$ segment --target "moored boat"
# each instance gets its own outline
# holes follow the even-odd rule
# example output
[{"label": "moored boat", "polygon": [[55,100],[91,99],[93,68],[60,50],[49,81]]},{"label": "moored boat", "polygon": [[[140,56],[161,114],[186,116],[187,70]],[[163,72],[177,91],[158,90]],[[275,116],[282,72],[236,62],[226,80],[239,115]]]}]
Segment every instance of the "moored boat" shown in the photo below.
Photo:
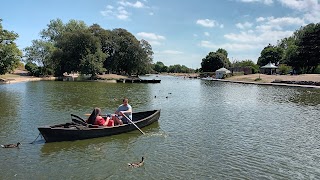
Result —
[{"label": "moored boat", "polygon": [[[112,127],[101,126],[91,125],[86,124],[79,116],[72,115],[72,122],[67,123],[48,126],[38,127],[38,129],[44,138],[46,142],[70,141],[94,138],[114,135],[132,131],[138,129],[132,124],[125,124]],[[152,111],[137,112],[133,114],[133,120],[134,124],[141,128],[149,125],[159,120],[160,114],[160,110],[150,110]]]}]

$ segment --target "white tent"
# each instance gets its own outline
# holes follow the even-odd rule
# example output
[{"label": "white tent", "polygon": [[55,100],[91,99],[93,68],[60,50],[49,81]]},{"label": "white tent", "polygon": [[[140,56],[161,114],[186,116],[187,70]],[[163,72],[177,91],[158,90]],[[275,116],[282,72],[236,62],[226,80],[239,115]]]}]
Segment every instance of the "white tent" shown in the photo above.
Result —
[{"label": "white tent", "polygon": [[222,79],[224,75],[224,74],[228,74],[232,72],[231,71],[225,68],[221,68],[217,70],[216,70],[215,74],[216,72],[216,77],[215,75],[216,79]]},{"label": "white tent", "polygon": [[269,73],[270,71],[270,74],[274,74],[272,72],[273,69],[275,69],[274,73],[275,71],[276,73],[276,68],[277,70],[278,66],[276,66],[272,63],[270,62],[264,66],[260,67],[262,69],[270,69]]}]

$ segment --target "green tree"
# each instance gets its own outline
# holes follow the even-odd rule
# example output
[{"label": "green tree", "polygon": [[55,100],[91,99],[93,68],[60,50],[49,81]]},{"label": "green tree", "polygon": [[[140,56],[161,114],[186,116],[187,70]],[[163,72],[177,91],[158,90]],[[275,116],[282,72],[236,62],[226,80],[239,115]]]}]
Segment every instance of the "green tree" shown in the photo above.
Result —
[{"label": "green tree", "polygon": [[219,69],[220,68],[224,67],[228,68],[230,66],[229,63],[230,63],[225,54],[221,53],[214,52],[210,52],[206,57],[202,59],[201,66],[202,71],[205,72],[213,72]]},{"label": "green tree", "polygon": [[26,57],[25,61],[27,62],[31,62],[36,63],[41,67],[42,67],[44,72],[42,73],[45,75],[51,74],[51,72],[54,68],[54,64],[53,64],[51,56],[55,49],[55,48],[52,42],[48,41],[40,40],[33,40],[31,46],[27,47],[24,49],[25,53],[25,57]]},{"label": "green tree", "polygon": [[140,64],[138,61],[137,73],[139,74],[143,74],[150,73],[152,71],[153,53],[152,47],[149,43],[149,42],[143,39],[141,40],[140,41],[140,48],[139,50],[140,54],[140,58],[137,59],[140,60]]},{"label": "green tree", "polygon": [[251,68],[252,72],[252,73],[256,73],[259,72],[259,66],[256,64],[251,60],[245,60],[238,62],[237,60],[235,63],[234,62],[232,66],[235,67],[247,67]]},{"label": "green tree", "polygon": [[283,51],[283,49],[281,48],[276,46],[272,46],[270,43],[268,46],[263,49],[257,63],[259,66],[263,66],[269,63],[270,62],[276,64],[277,66],[282,59]]},{"label": "green tree", "polygon": [[[70,72],[75,72],[79,71],[85,73],[91,71],[93,75],[100,72],[93,72],[92,70],[101,70],[99,63],[101,63],[101,67],[106,55],[102,53],[100,43],[98,38],[88,31],[84,30],[78,30],[73,32],[64,32],[58,40],[56,45],[59,50],[56,53],[55,57],[59,63],[60,67],[56,71],[61,75],[65,72],[72,73]],[[95,67],[87,71],[84,67]],[[92,61],[93,56],[94,57],[98,58],[94,61]],[[90,62],[95,64],[90,65]]]},{"label": "green tree", "polygon": [[164,65],[164,63],[160,61],[157,61],[154,66],[154,70],[157,72],[161,73],[162,72],[167,72],[168,71],[168,67]]},{"label": "green tree", "polygon": [[297,52],[298,50],[298,58],[302,60],[303,62],[303,67],[305,68],[305,72],[308,73],[314,73],[314,72],[319,64],[320,66],[320,23],[316,24],[312,23],[304,27],[301,31],[301,36],[298,40],[298,44],[297,42],[298,47]]},{"label": "green tree", "polygon": [[19,63],[22,56],[22,53],[18,48],[15,42],[14,41],[18,38],[18,34],[17,34],[12,31],[10,31],[3,29],[2,24],[2,19],[0,19],[0,74],[4,74],[10,72],[12,72],[15,68],[19,66]]},{"label": "green tree", "polygon": [[139,42],[131,33],[124,29],[119,29],[112,30],[112,34],[110,38],[109,45],[110,56],[109,56],[104,64],[107,69],[115,70],[119,73],[124,73],[129,75],[133,73],[139,74],[141,72],[141,68],[143,68],[149,65],[151,68],[152,55],[153,53],[150,45],[145,41]]},{"label": "green tree", "polygon": [[65,26],[60,18],[55,20],[50,20],[50,22],[47,26],[47,29],[43,29],[40,33],[41,37],[42,38],[48,41],[55,42],[60,36],[64,31],[65,33]]},{"label": "green tree", "polygon": [[228,52],[224,49],[220,48],[215,52],[220,53],[224,54],[227,58],[228,56]]},{"label": "green tree", "polygon": [[34,63],[30,62],[27,62],[25,66],[25,68],[31,75],[35,76],[39,74],[39,70],[38,66]]}]

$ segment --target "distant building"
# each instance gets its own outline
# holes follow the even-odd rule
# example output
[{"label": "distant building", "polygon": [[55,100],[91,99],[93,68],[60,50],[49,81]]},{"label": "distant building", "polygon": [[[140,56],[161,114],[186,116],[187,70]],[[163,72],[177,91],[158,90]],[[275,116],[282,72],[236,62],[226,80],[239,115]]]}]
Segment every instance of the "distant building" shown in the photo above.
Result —
[{"label": "distant building", "polygon": [[276,73],[276,71],[278,68],[278,66],[276,66],[272,63],[270,62],[264,66],[260,67],[261,71],[260,72],[264,74],[271,74],[271,75]]},{"label": "distant building", "polygon": [[220,79],[225,78],[223,77],[231,73],[231,71],[225,68],[221,68],[217,70],[216,71],[216,76],[215,77],[216,79]]}]

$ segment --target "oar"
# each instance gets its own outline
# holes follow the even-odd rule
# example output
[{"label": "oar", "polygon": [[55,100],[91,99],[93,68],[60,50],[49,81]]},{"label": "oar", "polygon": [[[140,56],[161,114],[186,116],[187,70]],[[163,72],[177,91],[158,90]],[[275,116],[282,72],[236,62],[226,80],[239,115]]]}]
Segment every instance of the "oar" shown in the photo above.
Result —
[{"label": "oar", "polygon": [[145,135],[145,134],[134,122],[123,113],[122,113],[124,117],[128,119],[143,135]]}]

